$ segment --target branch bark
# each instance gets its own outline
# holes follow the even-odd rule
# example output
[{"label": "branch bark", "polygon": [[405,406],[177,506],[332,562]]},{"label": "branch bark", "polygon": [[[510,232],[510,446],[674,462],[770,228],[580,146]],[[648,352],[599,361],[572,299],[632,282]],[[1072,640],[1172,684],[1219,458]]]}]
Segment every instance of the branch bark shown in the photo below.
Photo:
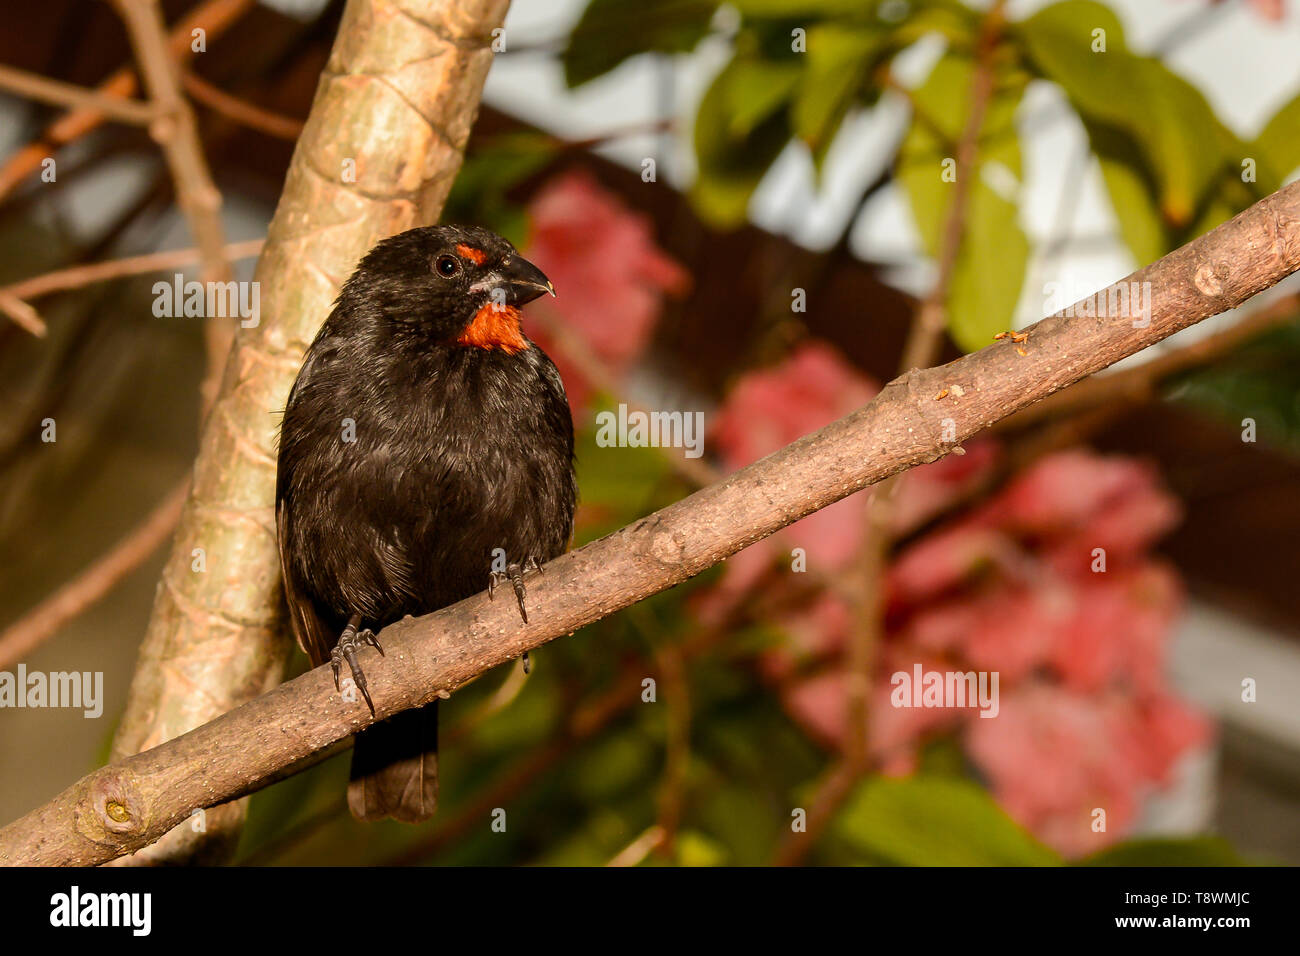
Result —
[{"label": "branch bark", "polygon": [[[155,747],[270,689],[281,680],[289,644],[283,624],[273,511],[276,427],[304,350],[327,315],[338,288],[373,243],[403,229],[435,221],[460,165],[491,59],[491,31],[503,21],[509,0],[350,0],[286,178],[286,184],[254,276],[261,292],[261,322],[240,331],[227,362],[222,388],[204,429],[191,489],[161,581],[121,726],[114,743],[115,759]],[[242,821],[243,803],[233,803],[207,815],[205,833],[182,827],[149,851],[150,862],[221,860],[231,848]],[[202,549],[206,570],[196,572],[194,549]]]},{"label": "branch bark", "polygon": [[[1124,315],[1052,316],[1034,325],[1023,355],[1006,340],[944,366],[909,372],[887,385],[870,404],[719,482],[551,563],[530,587],[534,623],[521,627],[510,601],[490,602],[482,593],[424,618],[402,620],[382,633],[387,656],[366,661],[377,714],[336,694],[328,667],[311,671],[169,742],[102,768],[0,832],[0,864],[96,864],[147,845],[201,807],[212,807],[258,789],[276,774],[376,721],[444,696],[484,671],[687,579],[730,555],[820,508],[912,466],[939,459],[990,424],[1192,324],[1235,307],[1300,268],[1300,182],[1262,200],[1230,221],[1120,282],[1151,283],[1150,322]],[[229,569],[233,580],[260,598],[255,614],[264,615],[275,573],[262,565]]]}]

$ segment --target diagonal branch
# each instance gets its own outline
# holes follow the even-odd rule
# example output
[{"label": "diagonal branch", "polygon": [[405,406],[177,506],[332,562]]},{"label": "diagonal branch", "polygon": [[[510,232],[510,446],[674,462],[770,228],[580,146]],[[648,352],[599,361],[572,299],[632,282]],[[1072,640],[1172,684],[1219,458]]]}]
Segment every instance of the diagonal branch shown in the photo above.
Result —
[{"label": "diagonal branch", "polygon": [[[151,750],[120,760],[87,776],[46,804],[0,831],[0,864],[94,864],[145,846],[201,807],[210,807],[257,790],[279,771],[390,715],[446,696],[478,674],[683,581],[806,515],[912,466],[939,459],[989,425],[1192,324],[1235,307],[1300,268],[1300,182],[1262,200],[1230,221],[1091,298],[1092,309],[1051,316],[1034,325],[1026,349],[1002,341],[941,367],[909,372],[892,382],[868,405],[715,484],[553,562],[532,587],[536,616],[522,629],[510,602],[491,602],[481,594],[421,619],[407,619],[383,630],[386,657],[366,661],[377,714],[334,693],[328,667],[314,670]],[[1104,306],[1132,283],[1150,290],[1150,312],[1138,320]]]}]

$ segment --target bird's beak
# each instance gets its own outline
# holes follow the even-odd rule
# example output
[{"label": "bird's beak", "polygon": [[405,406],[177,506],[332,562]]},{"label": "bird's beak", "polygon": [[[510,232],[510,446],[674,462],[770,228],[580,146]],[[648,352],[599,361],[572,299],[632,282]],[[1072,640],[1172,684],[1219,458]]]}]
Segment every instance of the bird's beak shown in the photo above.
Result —
[{"label": "bird's beak", "polygon": [[515,255],[506,260],[499,271],[501,284],[507,291],[508,302],[514,305],[522,305],[532,301],[545,293],[555,296],[555,291],[551,282],[541,270],[527,260]]}]

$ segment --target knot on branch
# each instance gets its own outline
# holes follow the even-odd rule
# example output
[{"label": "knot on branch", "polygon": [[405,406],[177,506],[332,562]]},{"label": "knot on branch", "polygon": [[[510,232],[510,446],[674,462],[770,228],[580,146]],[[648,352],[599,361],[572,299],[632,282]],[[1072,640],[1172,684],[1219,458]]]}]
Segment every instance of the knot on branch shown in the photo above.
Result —
[{"label": "knot on branch", "polygon": [[1224,283],[1230,275],[1230,269],[1227,263],[1220,261],[1202,263],[1197,269],[1194,275],[1193,282],[1198,291],[1207,298],[1218,299],[1224,294]]},{"label": "knot on branch", "polygon": [[85,835],[102,840],[103,833],[114,835],[141,834],[147,832],[147,820],[143,799],[134,781],[129,775],[119,772],[102,772],[91,779],[88,796],[90,821]]},{"label": "knot on branch", "polygon": [[669,565],[677,565],[683,563],[686,542],[683,534],[679,531],[665,531],[655,531],[650,540],[648,549],[650,556],[662,564]]}]

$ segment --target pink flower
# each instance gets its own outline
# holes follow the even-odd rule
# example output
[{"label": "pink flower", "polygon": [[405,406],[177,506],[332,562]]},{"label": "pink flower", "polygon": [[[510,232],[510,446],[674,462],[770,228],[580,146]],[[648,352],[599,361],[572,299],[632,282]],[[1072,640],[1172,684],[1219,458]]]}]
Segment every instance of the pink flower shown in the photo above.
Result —
[{"label": "pink flower", "polygon": [[1157,527],[1157,531],[1136,539],[1136,546],[1146,546],[1155,535],[1168,529],[1168,496],[1156,493],[1155,475],[1149,467],[1126,458],[1101,456],[1083,449],[1072,449],[1042,458],[1012,480],[986,508],[986,519],[1026,535],[1057,536],[1076,533],[1112,509],[1135,499],[1155,511],[1155,517],[1149,517],[1140,508],[1134,516],[1144,518],[1143,527]]},{"label": "pink flower", "polygon": [[[1283,20],[1285,16],[1285,0],[1247,0],[1247,5],[1253,8],[1256,15],[1265,20],[1276,22]],[[1220,3],[1224,0],[1211,0],[1211,3]]]},{"label": "pink flower", "polygon": [[812,341],[799,345],[787,359],[772,367],[750,372],[738,380],[712,422],[712,438],[728,470],[736,470],[845,415],[869,402],[879,387],[847,363],[838,353],[824,343]]},{"label": "pink flower", "polygon": [[956,501],[976,488],[987,479],[1000,454],[996,441],[976,439],[964,445],[966,455],[951,454],[935,462],[919,466],[911,470],[900,484],[892,505],[892,532],[896,536],[909,532],[947,509]]},{"label": "pink flower", "polygon": [[[1002,696],[998,718],[969,720],[966,725],[966,751],[988,779],[999,801],[1012,816],[1061,852],[1074,857],[1096,851],[1120,838],[1134,824],[1143,794],[1164,783],[1177,758],[1209,738],[1209,725],[1203,717],[1165,693],[1137,698],[1115,690],[1099,695],[1073,693],[1046,682],[1033,682]],[[1093,823],[1096,809],[1105,810],[1106,831],[1094,832]]]},{"label": "pink flower", "polygon": [[999,530],[970,520],[966,520],[928,534],[904,550],[895,561],[886,578],[891,603],[917,605],[950,590],[964,585],[981,575],[994,572],[1013,578],[1026,578],[1032,569],[1032,558],[1011,538]]},{"label": "pink flower", "polygon": [[1082,691],[1094,691],[1123,682],[1145,694],[1163,687],[1167,637],[1181,607],[1181,587],[1173,572],[1164,565],[1148,563],[1136,567],[1083,577],[1070,589],[1070,613],[1052,635],[1051,663],[1066,686]]},{"label": "pink flower", "polygon": [[[1119,704],[1071,694],[1049,684],[1037,682],[1001,695],[999,715],[991,719],[977,718],[967,723],[966,752],[988,779],[996,797],[1011,816],[1061,852],[1077,856],[1100,849],[1117,839],[1136,819],[1142,779],[1140,755],[1111,712]],[[1106,831],[1093,832],[1094,810],[1105,811]]]},{"label": "pink flower", "polygon": [[666,295],[680,295],[689,287],[689,274],[656,246],[648,218],[630,211],[585,172],[562,174],[542,188],[528,207],[531,230],[525,253],[551,279],[559,297],[539,300],[523,312],[526,331],[553,357],[563,376],[574,408],[584,407],[591,387],[563,350],[558,348],[532,313],[542,311],[574,333],[616,374],[621,374],[646,347]]},{"label": "pink flower", "polygon": [[[728,469],[736,470],[868,403],[878,389],[825,344],[810,341],[796,348],[790,357],[776,366],[747,374],[738,381],[712,421],[711,440]],[[858,553],[866,525],[865,496],[856,495],[820,511],[789,527],[787,537],[805,550],[808,562],[830,571],[846,566]]]}]

